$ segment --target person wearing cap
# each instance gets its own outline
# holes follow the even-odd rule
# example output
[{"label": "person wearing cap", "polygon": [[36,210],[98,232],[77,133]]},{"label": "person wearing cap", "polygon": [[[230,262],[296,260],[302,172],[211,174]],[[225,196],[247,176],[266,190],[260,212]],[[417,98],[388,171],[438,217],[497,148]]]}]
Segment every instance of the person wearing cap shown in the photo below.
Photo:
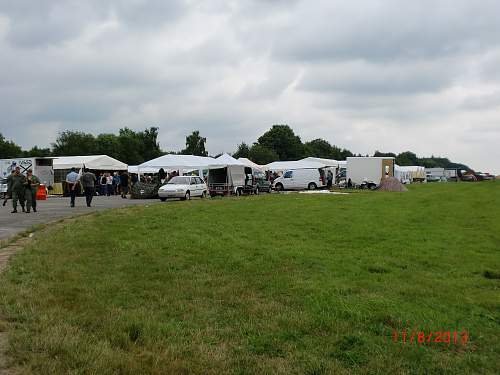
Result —
[{"label": "person wearing cap", "polygon": [[78,173],[76,173],[76,168],[72,167],[70,171],[67,175],[66,178],[66,182],[70,196],[70,207],[75,207],[75,201],[77,192],[77,188],[79,181],[80,177]]},{"label": "person wearing cap", "polygon": [[17,213],[17,205],[18,200],[22,208],[22,211],[25,212],[24,190],[25,190],[26,177],[20,173],[20,166],[17,166],[12,176],[11,185],[12,201],[13,209],[12,213]]},{"label": "person wearing cap", "polygon": [[40,180],[33,174],[33,170],[29,169],[27,172],[25,188],[24,192],[26,201],[26,212],[30,214],[30,209],[33,208],[33,212],[37,212],[36,203],[36,195],[38,188],[40,184]]}]

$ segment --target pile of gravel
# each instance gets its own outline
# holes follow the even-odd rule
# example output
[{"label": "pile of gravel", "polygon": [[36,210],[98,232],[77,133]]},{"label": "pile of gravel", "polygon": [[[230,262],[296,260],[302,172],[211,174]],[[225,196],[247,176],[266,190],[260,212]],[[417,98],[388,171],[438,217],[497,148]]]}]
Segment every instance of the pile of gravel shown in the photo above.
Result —
[{"label": "pile of gravel", "polygon": [[381,182],[377,190],[382,191],[402,192],[406,192],[408,190],[407,189],[397,178],[393,177],[384,177],[386,176],[382,177]]}]

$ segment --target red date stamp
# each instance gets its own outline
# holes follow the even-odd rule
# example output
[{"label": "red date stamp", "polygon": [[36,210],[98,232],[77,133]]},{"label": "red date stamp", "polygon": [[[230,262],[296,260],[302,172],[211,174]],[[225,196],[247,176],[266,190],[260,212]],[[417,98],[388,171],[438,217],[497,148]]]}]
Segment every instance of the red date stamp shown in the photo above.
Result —
[{"label": "red date stamp", "polygon": [[469,334],[467,330],[461,331],[428,331],[430,332],[423,331],[402,329],[401,331],[393,330],[392,335],[392,341],[396,343],[422,345],[437,343],[451,345],[451,344],[463,346],[467,345],[469,338]]}]

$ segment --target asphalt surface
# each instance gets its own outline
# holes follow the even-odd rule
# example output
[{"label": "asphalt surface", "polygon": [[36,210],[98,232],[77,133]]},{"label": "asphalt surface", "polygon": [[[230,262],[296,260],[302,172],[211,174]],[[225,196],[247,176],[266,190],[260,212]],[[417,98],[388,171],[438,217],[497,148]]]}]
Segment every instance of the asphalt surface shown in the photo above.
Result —
[{"label": "asphalt surface", "polygon": [[37,213],[23,213],[20,206],[18,204],[18,213],[12,214],[12,200],[8,200],[5,207],[0,205],[0,240],[5,239],[31,227],[38,224],[44,224],[62,218],[75,216],[81,214],[106,209],[124,207],[134,205],[158,203],[160,201],[153,199],[149,200],[129,199],[124,199],[119,196],[103,197],[98,196],[93,199],[91,208],[86,207],[85,197],[77,197],[76,202],[76,207],[70,208],[70,199],[65,197],[50,197],[44,201],[37,201]]}]

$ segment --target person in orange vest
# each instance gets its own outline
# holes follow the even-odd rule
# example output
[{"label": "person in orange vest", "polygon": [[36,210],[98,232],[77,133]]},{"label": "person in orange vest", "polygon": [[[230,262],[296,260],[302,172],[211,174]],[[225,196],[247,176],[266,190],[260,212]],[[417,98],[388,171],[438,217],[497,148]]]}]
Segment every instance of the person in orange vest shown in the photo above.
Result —
[{"label": "person in orange vest", "polygon": [[33,170],[29,169],[27,172],[25,189],[26,211],[28,213],[30,213],[30,209],[33,208],[33,212],[37,212],[36,195],[40,184],[40,180],[33,174]]}]

